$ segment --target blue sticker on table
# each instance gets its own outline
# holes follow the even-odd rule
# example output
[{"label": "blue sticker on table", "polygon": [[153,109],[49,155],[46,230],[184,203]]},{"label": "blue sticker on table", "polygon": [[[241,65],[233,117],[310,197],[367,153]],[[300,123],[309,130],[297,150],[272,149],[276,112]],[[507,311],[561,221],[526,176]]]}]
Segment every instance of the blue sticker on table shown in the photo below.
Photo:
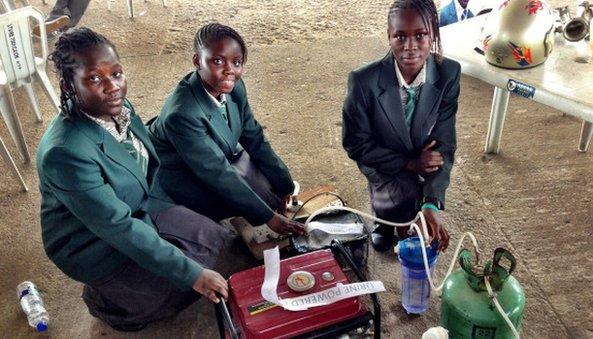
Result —
[{"label": "blue sticker on table", "polygon": [[507,84],[507,90],[513,93],[517,94],[526,98],[533,98],[536,89],[532,86],[522,83],[512,79],[510,79]]}]

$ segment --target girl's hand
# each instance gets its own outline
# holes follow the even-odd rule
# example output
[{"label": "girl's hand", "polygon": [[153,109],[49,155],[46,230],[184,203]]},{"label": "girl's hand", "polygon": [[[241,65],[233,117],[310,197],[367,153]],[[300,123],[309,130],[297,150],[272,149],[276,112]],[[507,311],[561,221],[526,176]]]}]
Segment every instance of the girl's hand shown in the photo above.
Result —
[{"label": "girl's hand", "polygon": [[430,209],[425,209],[421,209],[426,219],[429,233],[431,237],[432,241],[437,240],[439,241],[439,246],[438,251],[444,251],[448,246],[449,240],[450,238],[448,233],[440,216],[440,212]]},{"label": "girl's hand", "polygon": [[218,293],[223,296],[224,300],[228,298],[228,285],[226,280],[218,273],[212,270],[208,269],[204,269],[194,284],[192,288],[197,292],[209,298],[213,303],[219,303],[220,299],[215,295]]},{"label": "girl's hand", "polygon": [[411,160],[406,167],[409,170],[419,174],[426,174],[434,172],[438,170],[444,163],[441,153],[437,151],[430,150],[436,145],[436,141],[433,140],[424,147],[418,159]]},{"label": "girl's hand", "polygon": [[291,195],[289,194],[287,195],[281,199],[281,202],[277,209],[277,213],[282,215],[285,216],[286,216],[287,208],[287,206],[290,201]]},{"label": "girl's hand", "polygon": [[277,213],[275,213],[273,217],[267,222],[267,226],[275,232],[284,235],[301,235],[305,233],[304,225],[298,222],[290,220],[287,218]]}]

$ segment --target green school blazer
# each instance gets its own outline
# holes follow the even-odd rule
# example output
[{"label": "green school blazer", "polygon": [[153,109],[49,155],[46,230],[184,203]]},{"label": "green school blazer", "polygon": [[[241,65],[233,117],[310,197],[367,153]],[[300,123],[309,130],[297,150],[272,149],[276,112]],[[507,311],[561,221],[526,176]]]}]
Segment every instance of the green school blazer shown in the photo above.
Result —
[{"label": "green school blazer", "polygon": [[164,190],[177,204],[184,200],[194,201],[197,206],[200,202],[216,196],[234,207],[253,225],[260,225],[272,218],[274,212],[250,187],[235,171],[230,164],[242,147],[249,155],[252,161],[269,181],[275,193],[279,196],[287,195],[295,189],[292,179],[286,166],[273,150],[264,135],[262,128],[255,119],[248,103],[246,89],[242,80],[237,82],[233,91],[226,96],[229,124],[226,123],[204,88],[198,73],[194,71],[183,78],[173,92],[166,100],[160,114],[149,126],[150,137],[161,160],[163,169],[158,175]]},{"label": "green school blazer", "polygon": [[109,275],[131,259],[153,273],[170,279],[183,288],[191,288],[203,269],[199,264],[185,256],[182,251],[160,237],[148,213],[171,207],[173,203],[162,194],[149,198],[150,186],[159,166],[159,162],[146,130],[139,117],[134,114],[132,106],[126,101],[125,105],[133,111],[130,129],[144,144],[150,156],[147,177],[134,159],[106,130],[93,121],[86,119],[68,120],[61,114],[54,118],[40,141],[37,154],[37,164],[41,195],[41,221],[43,244],[48,257],[69,277],[82,282],[91,284]]}]

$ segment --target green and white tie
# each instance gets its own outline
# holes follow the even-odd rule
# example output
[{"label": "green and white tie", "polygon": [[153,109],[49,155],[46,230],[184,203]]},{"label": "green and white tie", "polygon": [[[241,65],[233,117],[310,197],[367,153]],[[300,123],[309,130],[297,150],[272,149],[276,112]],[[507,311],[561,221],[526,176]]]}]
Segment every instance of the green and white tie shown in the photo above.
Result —
[{"label": "green and white tie", "polygon": [[409,86],[411,87],[404,88],[406,92],[407,96],[407,99],[405,107],[405,120],[408,127],[409,128],[410,128],[412,121],[415,106],[416,96],[417,87],[415,87]]}]

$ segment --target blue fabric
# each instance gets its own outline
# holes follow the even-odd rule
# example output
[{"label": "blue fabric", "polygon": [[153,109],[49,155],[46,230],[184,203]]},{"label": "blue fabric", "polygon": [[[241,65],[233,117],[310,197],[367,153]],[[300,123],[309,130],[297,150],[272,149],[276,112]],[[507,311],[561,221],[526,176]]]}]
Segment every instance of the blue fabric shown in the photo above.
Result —
[{"label": "blue fabric", "polygon": [[[451,0],[447,5],[442,7],[439,16],[439,26],[442,27],[459,21],[457,15],[456,9],[454,1],[457,0]],[[465,16],[462,13],[461,20],[469,19],[475,16],[470,10],[466,8],[464,12]]]}]

